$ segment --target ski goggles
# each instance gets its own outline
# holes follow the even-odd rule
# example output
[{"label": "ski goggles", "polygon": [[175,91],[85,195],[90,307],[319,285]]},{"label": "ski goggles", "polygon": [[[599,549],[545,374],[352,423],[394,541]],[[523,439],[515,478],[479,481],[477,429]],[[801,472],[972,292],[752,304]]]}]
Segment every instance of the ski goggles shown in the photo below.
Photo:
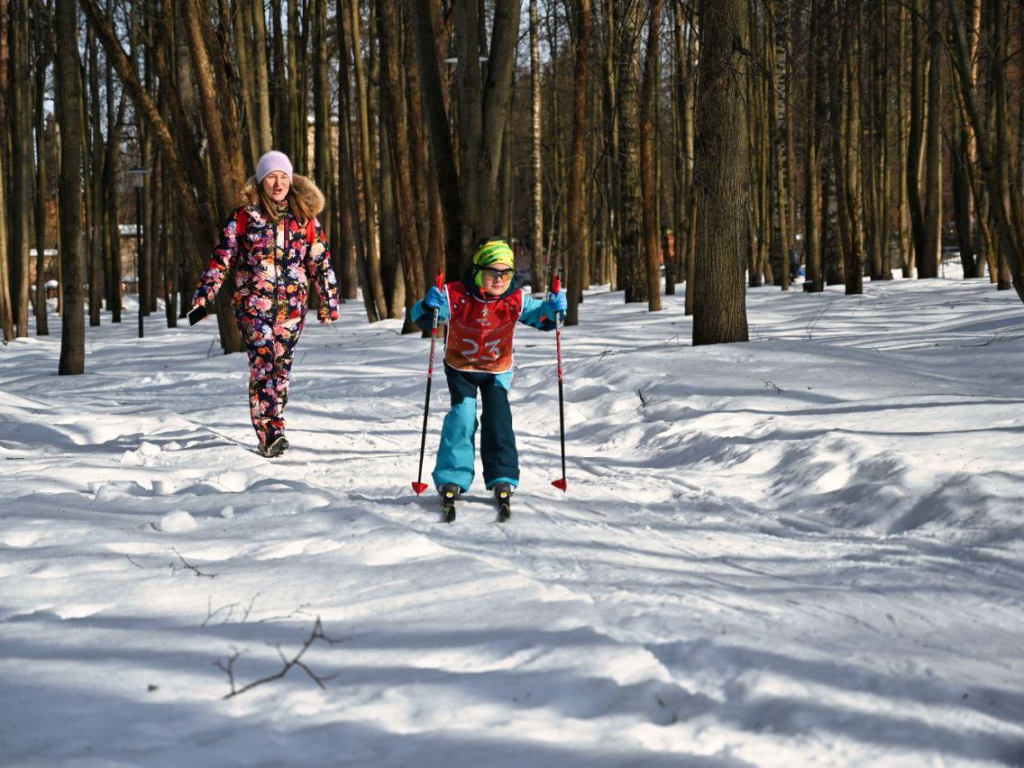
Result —
[{"label": "ski goggles", "polygon": [[515,269],[499,269],[488,267],[479,268],[478,266],[477,270],[484,278],[488,278],[492,280],[511,280],[515,273]]}]

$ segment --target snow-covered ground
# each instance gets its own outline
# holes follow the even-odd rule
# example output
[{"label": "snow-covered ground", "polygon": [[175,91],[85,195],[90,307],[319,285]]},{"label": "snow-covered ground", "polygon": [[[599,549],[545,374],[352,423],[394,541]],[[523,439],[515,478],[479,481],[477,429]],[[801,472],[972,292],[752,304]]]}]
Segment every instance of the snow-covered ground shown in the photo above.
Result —
[{"label": "snow-covered ground", "polygon": [[[391,321],[368,327],[358,303],[345,305],[341,324],[309,327],[297,350],[289,412],[290,452],[273,463],[256,455],[248,419],[244,357],[218,355],[214,323],[170,331],[153,315],[140,343],[133,319],[88,333],[87,376],[57,377],[58,338],[19,340],[0,350],[0,764],[37,766],[360,765],[387,766],[1024,765],[1024,310],[1015,296],[981,281],[936,280],[867,284],[861,297],[758,289],[748,293],[751,343],[693,348],[680,294],[659,314],[597,290],[582,306],[582,326],[565,331],[569,493],[549,485],[560,474],[554,336],[521,328],[513,404],[524,472],[511,523],[500,525],[482,487],[473,489],[452,526],[439,522],[436,498],[414,496],[428,344]],[[435,448],[448,393],[437,377],[427,450]],[[281,671],[313,639],[287,675],[224,699],[235,690]]]}]

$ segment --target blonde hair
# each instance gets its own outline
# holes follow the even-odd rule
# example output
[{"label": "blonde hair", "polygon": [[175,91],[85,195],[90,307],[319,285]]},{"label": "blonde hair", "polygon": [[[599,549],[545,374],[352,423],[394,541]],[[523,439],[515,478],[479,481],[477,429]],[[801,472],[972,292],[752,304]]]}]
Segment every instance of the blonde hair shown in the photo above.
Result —
[{"label": "blonde hair", "polygon": [[[315,218],[315,214],[301,196],[295,194],[295,188],[293,183],[289,189],[286,199],[292,214],[303,224]],[[258,201],[269,219],[276,223],[280,220],[281,214],[278,208],[278,204],[266,191],[263,185],[261,181],[257,185]]]}]

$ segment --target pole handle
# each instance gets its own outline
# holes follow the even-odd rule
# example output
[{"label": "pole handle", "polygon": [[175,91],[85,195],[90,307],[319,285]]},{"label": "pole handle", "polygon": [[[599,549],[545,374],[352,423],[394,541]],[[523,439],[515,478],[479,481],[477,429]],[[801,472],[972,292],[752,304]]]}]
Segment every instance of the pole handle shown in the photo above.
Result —
[{"label": "pole handle", "polygon": [[561,289],[561,278],[559,275],[555,275],[553,280],[552,291],[555,294],[559,293]]}]

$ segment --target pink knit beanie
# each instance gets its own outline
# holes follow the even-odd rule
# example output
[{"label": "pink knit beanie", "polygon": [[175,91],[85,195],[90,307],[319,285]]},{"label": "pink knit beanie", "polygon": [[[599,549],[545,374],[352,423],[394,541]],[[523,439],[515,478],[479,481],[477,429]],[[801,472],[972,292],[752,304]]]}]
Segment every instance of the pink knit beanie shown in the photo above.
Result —
[{"label": "pink knit beanie", "polygon": [[283,152],[277,151],[269,151],[262,156],[257,163],[256,172],[257,183],[261,183],[266,175],[274,171],[282,171],[286,173],[291,181],[293,174],[293,167],[289,158]]}]

